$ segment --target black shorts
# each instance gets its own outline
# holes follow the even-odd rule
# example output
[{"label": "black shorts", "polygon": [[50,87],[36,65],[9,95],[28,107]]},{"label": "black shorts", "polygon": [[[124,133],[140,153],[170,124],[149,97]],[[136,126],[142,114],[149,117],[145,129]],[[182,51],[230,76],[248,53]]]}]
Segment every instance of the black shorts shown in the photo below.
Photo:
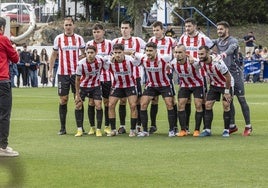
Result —
[{"label": "black shorts", "polygon": [[136,87],[134,86],[127,88],[111,88],[110,96],[116,97],[119,98],[123,98],[128,97],[133,95],[137,95]]},{"label": "black shorts", "polygon": [[141,82],[141,78],[139,77],[140,78],[136,78],[136,86],[138,98],[142,96],[142,89]]},{"label": "black shorts", "polygon": [[161,95],[162,95],[163,98],[168,97],[173,97],[173,94],[170,86],[164,86],[162,87],[145,87],[143,94],[143,96],[150,96],[155,97]]},{"label": "black shorts", "polygon": [[192,93],[193,93],[194,97],[194,98],[198,98],[203,99],[204,97],[204,87],[202,86],[198,87],[193,87],[191,88],[181,87],[178,92],[178,98],[190,98]]},{"label": "black shorts", "polygon": [[76,76],[74,75],[58,75],[58,95],[60,96],[64,96],[69,95],[69,91],[71,87],[72,93],[75,93],[75,80]]},{"label": "black shorts", "polygon": [[102,93],[102,97],[108,99],[110,94],[111,88],[111,81],[107,81],[103,82],[102,80],[101,85]]},{"label": "black shorts", "polygon": [[85,100],[85,97],[92,98],[95,100],[102,100],[102,94],[100,86],[96,86],[98,87],[94,87],[88,88],[80,87],[80,96],[83,101]]},{"label": "black shorts", "polygon": [[234,95],[238,96],[242,96],[245,95],[244,83],[243,76],[243,75],[242,71],[238,70],[236,71],[238,72],[232,73],[232,74],[234,81]]},{"label": "black shorts", "polygon": [[[206,97],[206,101],[212,101],[217,100],[215,101],[220,101],[220,98],[222,94],[223,96],[225,89],[224,87],[219,87],[213,86],[211,85],[209,89]],[[233,96],[233,92],[231,87],[230,92],[231,96]],[[224,98],[223,100],[225,100]]]}]

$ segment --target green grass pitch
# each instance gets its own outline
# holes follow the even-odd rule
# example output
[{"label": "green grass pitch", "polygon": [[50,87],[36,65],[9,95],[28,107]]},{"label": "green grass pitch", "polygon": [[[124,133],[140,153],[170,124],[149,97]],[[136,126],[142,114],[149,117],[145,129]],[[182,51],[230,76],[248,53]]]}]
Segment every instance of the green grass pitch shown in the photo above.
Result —
[{"label": "green grass pitch", "polygon": [[[145,138],[129,138],[127,134],[114,137],[98,137],[85,135],[78,138],[74,136],[76,129],[74,115],[74,103],[71,97],[69,101],[67,120],[67,135],[61,136],[57,135],[59,128],[57,88],[13,88],[13,104],[9,145],[20,152],[20,156],[16,158],[0,158],[0,187],[23,187],[27,188],[44,187],[125,187],[131,188],[142,187],[187,187],[191,188],[198,187],[229,187],[245,188],[250,187],[268,187],[268,101],[268,84],[247,84],[246,89],[246,96],[251,112],[251,119],[253,127],[253,135],[248,137],[243,137],[244,122],[240,108],[235,98],[236,114],[236,123],[240,130],[229,138],[222,138],[221,134],[223,129],[222,110],[222,104],[218,102],[214,107],[214,118],[212,128],[212,136],[208,138],[196,138],[189,136],[182,138],[174,137],[170,139],[167,135],[168,131],[167,112],[161,99],[157,119],[158,133]],[[191,123],[190,127],[192,132],[194,127],[194,107],[192,107]],[[89,131],[88,119],[86,115],[84,126]],[[129,133],[129,114],[127,120],[127,130]]]}]

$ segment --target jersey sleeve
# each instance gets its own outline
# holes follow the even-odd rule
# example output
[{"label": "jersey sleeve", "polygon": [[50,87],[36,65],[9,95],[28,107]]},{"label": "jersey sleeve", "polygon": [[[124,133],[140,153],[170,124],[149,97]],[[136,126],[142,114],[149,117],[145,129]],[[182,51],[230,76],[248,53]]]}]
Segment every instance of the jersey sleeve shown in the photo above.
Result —
[{"label": "jersey sleeve", "polygon": [[53,50],[58,51],[59,47],[58,43],[60,35],[59,35],[55,37],[53,44]]},{"label": "jersey sleeve", "polygon": [[84,61],[85,63],[86,59],[87,58],[82,58],[84,59],[80,60],[77,66],[76,71],[76,75],[81,76],[82,74],[82,65]]},{"label": "jersey sleeve", "polygon": [[83,37],[80,36],[79,39],[80,40],[80,44],[79,48],[81,49],[85,49],[86,45],[84,40]]}]

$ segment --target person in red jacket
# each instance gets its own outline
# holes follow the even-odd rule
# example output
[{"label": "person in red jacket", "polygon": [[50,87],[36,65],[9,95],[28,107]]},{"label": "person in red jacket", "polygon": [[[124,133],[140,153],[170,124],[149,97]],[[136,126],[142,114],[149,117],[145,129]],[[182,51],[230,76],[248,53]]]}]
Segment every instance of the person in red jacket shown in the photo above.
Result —
[{"label": "person in red jacket", "polygon": [[10,77],[9,66],[10,62],[17,63],[19,60],[19,56],[16,50],[16,46],[12,44],[10,40],[5,36],[4,35],[6,23],[6,21],[4,18],[0,17],[0,156],[11,157],[18,156],[19,154],[18,152],[13,150],[12,148],[8,147],[8,140],[10,124],[10,119],[12,103],[12,99],[11,82]]}]

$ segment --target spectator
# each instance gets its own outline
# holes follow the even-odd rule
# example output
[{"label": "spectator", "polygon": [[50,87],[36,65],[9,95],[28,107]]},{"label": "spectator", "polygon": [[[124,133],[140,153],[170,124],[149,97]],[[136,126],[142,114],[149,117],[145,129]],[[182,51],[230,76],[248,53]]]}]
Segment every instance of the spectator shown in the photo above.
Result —
[{"label": "spectator", "polygon": [[48,82],[48,69],[49,71],[48,64],[48,56],[47,52],[45,48],[44,47],[41,51],[40,58],[39,75],[41,78],[41,83],[44,88],[44,84],[45,85],[47,86]]},{"label": "spectator", "polygon": [[37,72],[38,66],[40,62],[40,58],[38,54],[36,49],[34,49],[31,56],[31,61],[29,69],[29,74],[32,88],[33,87],[38,87],[38,83]]},{"label": "spectator", "polygon": [[[257,49],[255,49],[254,53],[252,57],[252,58],[254,61],[258,61],[258,62],[262,63],[262,57],[260,53],[260,51],[257,47]],[[260,72],[257,72],[253,74],[253,83],[259,82],[260,80],[260,75],[261,70],[260,71]],[[260,65],[260,70],[261,68],[261,67]]]},{"label": "spectator", "polygon": [[27,50],[27,46],[25,43],[23,46],[23,50],[20,54],[20,62],[22,66],[21,65],[22,70],[20,71],[22,71],[22,75],[23,85],[25,87],[30,86],[29,79],[29,69],[31,61],[31,55],[29,51]]},{"label": "spectator", "polygon": [[268,48],[267,47],[263,47],[263,49],[261,55],[263,60],[268,61]]},{"label": "spectator", "polygon": [[10,74],[11,83],[11,87],[16,87],[14,81],[14,77],[19,75],[18,74],[17,64],[15,64],[11,62],[10,62],[9,66]]},{"label": "spectator", "polygon": [[[244,60],[245,62],[252,61],[252,56],[250,52],[247,52],[245,57]],[[251,81],[250,76],[250,74],[246,74],[245,77],[246,84],[247,83],[249,83]]]},{"label": "spectator", "polygon": [[255,36],[254,36],[252,31],[250,32],[245,36],[244,35],[245,49],[245,53],[250,52],[252,55],[254,52],[255,44],[254,44],[256,41]]}]

